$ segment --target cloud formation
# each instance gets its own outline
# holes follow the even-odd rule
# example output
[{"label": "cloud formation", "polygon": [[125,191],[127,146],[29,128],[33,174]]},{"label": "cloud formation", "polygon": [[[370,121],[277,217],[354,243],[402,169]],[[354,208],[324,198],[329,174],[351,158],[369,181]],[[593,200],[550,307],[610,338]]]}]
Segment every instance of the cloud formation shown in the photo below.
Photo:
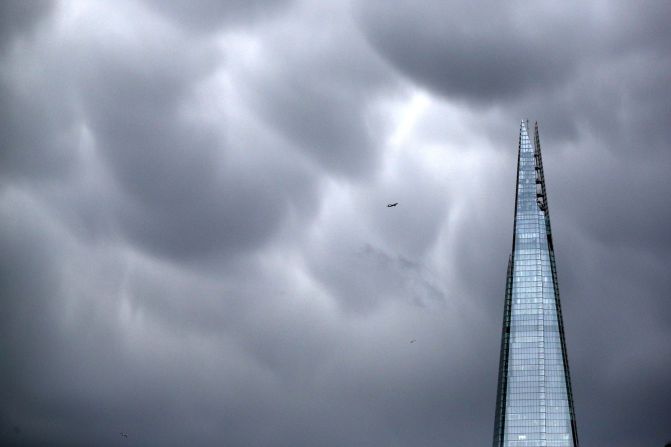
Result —
[{"label": "cloud formation", "polygon": [[671,399],[671,307],[668,302],[671,205],[669,134],[671,8],[661,3],[630,4],[472,5],[466,2],[352,2],[265,1],[243,2],[118,1],[5,1],[0,14],[0,142],[0,277],[2,297],[0,440],[3,445],[179,445],[276,446],[481,445],[491,442],[506,261],[510,248],[518,122],[522,118],[539,119],[580,438],[585,445],[663,445],[671,439],[667,426]]}]

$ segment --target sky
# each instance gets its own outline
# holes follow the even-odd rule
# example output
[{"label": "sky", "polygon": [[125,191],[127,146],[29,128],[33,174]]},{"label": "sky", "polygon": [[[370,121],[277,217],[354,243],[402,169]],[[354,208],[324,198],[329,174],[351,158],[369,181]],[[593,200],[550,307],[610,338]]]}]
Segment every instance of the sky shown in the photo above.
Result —
[{"label": "sky", "polygon": [[521,119],[539,122],[579,437],[584,446],[661,446],[671,440],[671,112],[671,5],[667,2],[536,2],[269,0],[71,0],[65,1],[3,0],[0,7],[0,444],[22,446],[393,446],[489,446],[492,440],[507,259],[511,248],[518,132]]}]

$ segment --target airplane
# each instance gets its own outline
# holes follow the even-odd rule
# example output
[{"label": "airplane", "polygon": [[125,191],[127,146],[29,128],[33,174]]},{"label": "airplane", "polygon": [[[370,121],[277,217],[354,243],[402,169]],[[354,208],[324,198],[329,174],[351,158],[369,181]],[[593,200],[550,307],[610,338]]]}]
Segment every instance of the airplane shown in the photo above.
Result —
[{"label": "airplane", "polygon": [[398,205],[398,202],[394,203],[387,204],[387,207],[394,207]]}]

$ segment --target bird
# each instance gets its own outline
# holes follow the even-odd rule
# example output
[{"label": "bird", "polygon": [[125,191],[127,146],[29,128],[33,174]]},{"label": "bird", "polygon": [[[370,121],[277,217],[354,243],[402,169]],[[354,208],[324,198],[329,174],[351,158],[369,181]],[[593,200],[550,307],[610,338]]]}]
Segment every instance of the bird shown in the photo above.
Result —
[{"label": "bird", "polygon": [[398,205],[398,202],[394,203],[391,203],[387,204],[387,207],[394,207]]},{"label": "bird", "polygon": [[414,340],[413,338],[410,342],[411,344],[416,342],[415,338]]},{"label": "bird", "polygon": [[120,432],[120,436],[124,438],[128,438],[128,434],[126,433]]}]

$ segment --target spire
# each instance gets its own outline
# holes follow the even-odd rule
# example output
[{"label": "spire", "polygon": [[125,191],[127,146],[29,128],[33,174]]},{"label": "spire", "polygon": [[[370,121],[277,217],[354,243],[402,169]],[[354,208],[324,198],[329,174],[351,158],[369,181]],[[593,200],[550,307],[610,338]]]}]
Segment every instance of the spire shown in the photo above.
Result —
[{"label": "spire", "polygon": [[534,125],[533,140],[529,134],[529,122],[522,119],[519,136],[517,180],[512,253],[509,260],[505,298],[494,438],[494,446],[546,446],[569,447],[578,446],[578,442],[559,295],[538,128],[537,121]]}]

